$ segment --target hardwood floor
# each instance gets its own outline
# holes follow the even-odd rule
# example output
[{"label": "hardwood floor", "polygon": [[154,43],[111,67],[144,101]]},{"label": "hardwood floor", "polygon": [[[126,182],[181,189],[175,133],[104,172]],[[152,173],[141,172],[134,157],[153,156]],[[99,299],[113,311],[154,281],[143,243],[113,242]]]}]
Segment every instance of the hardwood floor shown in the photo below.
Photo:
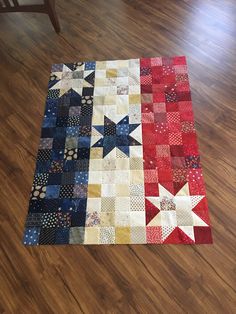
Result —
[{"label": "hardwood floor", "polygon": [[[59,36],[54,32],[47,16],[27,13],[2,14],[0,20],[0,179],[1,192],[0,205],[1,270],[0,274],[1,292],[0,313],[197,313],[235,313],[235,255],[233,245],[235,241],[236,207],[235,189],[236,181],[235,159],[236,153],[236,22],[236,4],[234,0],[190,0],[180,1],[103,0],[58,0],[57,5],[62,31]],[[210,210],[214,244],[194,246],[173,245],[165,246],[146,245],[96,246],[72,246],[24,247],[21,242],[32,180],[51,63],[85,60],[105,60],[158,56],[160,55],[187,55],[195,117]]]}]

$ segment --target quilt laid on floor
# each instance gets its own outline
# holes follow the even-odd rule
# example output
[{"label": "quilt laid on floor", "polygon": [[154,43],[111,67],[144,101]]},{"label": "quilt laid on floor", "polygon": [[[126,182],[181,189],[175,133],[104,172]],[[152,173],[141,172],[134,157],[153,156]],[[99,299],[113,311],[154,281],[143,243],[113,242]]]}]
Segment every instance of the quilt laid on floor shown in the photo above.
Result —
[{"label": "quilt laid on floor", "polygon": [[172,243],[195,244],[212,242],[206,197],[196,138],[188,77],[185,56],[169,58],[162,57],[110,61],[82,62],[53,65],[51,73],[34,178],[25,229],[23,243],[27,245],[50,244],[139,244],[143,243],[162,244]]}]

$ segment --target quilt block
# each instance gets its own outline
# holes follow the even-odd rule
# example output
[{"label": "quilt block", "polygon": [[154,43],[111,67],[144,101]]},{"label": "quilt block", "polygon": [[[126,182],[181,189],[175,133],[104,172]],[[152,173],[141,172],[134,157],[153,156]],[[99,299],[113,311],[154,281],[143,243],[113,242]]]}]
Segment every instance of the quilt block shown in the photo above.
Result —
[{"label": "quilt block", "polygon": [[212,242],[204,184],[197,144],[185,56],[171,58],[163,57],[122,60],[56,64],[52,66],[35,172],[26,222],[23,243],[27,245],[50,244],[139,244],[151,243],[156,244],[176,243],[193,244]]}]

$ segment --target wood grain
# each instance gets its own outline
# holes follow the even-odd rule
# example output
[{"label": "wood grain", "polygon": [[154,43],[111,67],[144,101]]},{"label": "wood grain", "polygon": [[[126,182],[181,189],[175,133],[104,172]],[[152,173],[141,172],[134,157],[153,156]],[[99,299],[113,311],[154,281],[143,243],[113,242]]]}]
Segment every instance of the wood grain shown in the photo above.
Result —
[{"label": "wood grain", "polygon": [[[235,164],[236,148],[236,29],[235,25],[236,5],[235,0],[191,0],[179,1],[103,0],[57,0],[57,9],[63,30],[59,36],[52,30],[47,16],[27,13],[5,14],[1,16],[0,25],[0,174],[1,197],[0,206],[1,269],[0,274],[1,292],[0,313],[6,313],[235,313],[235,254],[233,250],[235,239],[235,219],[236,201],[235,196],[236,174]],[[85,60],[103,60],[159,56],[186,55],[188,59],[194,110],[213,229],[214,245],[188,246],[179,245],[159,246],[154,245],[78,246],[24,247],[21,242],[33,175],[51,63]]]}]

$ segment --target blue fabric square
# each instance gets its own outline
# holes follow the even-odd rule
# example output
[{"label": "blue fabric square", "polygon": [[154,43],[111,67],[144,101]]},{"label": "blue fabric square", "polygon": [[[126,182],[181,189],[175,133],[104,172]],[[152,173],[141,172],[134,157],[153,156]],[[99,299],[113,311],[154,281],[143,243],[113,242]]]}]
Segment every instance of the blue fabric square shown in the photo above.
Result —
[{"label": "blue fabric square", "polygon": [[73,212],[71,215],[71,227],[80,226],[85,226],[86,214],[86,212],[82,212],[82,211],[80,212]]},{"label": "blue fabric square", "polygon": [[116,146],[129,146],[129,141],[127,136],[120,135],[116,137]]},{"label": "blue fabric square", "polygon": [[78,184],[87,184],[88,182],[88,172],[76,172],[75,175],[75,183]]},{"label": "blue fabric square", "polygon": [[90,137],[82,136],[84,137],[79,137],[78,143],[78,147],[85,147],[89,148],[90,146]]},{"label": "blue fabric square", "polygon": [[48,185],[46,188],[46,195],[45,197],[46,199],[57,198],[59,197],[60,185]]},{"label": "blue fabric square", "polygon": [[90,61],[86,62],[85,63],[85,70],[95,70],[96,64],[96,62]]},{"label": "blue fabric square", "polygon": [[61,179],[62,175],[61,173],[50,173],[48,179],[48,184],[51,185],[59,185],[61,183]]},{"label": "blue fabric square", "polygon": [[46,117],[56,117],[56,116],[58,109],[57,104],[56,104],[53,102],[47,102],[45,112]]},{"label": "blue fabric square", "polygon": [[64,127],[56,127],[54,130],[54,138],[59,138],[64,139],[66,135],[66,128]]},{"label": "blue fabric square", "polygon": [[75,171],[76,167],[77,160],[66,160],[64,163],[63,171],[67,172],[71,172]]},{"label": "blue fabric square", "polygon": [[63,160],[64,158],[64,151],[61,149],[56,149],[52,150],[52,159],[55,160]]},{"label": "blue fabric square", "polygon": [[37,245],[39,243],[40,227],[27,227],[29,228],[25,228],[24,236],[23,239],[23,243],[26,245]]},{"label": "blue fabric square", "polygon": [[77,137],[79,134],[79,126],[75,126],[77,127],[67,127],[66,130],[66,136],[69,137]]},{"label": "blue fabric square", "polygon": [[60,210],[62,210],[64,212],[68,212],[75,211],[75,207],[76,209],[74,202],[74,200],[72,199],[63,199],[60,205]]},{"label": "blue fabric square", "polygon": [[45,117],[43,121],[42,127],[44,128],[47,127],[54,127],[56,124],[57,118],[55,117]]},{"label": "blue fabric square", "polygon": [[55,238],[55,243],[58,244],[68,244],[69,242],[69,228],[57,228]]},{"label": "blue fabric square", "polygon": [[122,125],[117,125],[116,128],[116,134],[119,135],[129,135],[130,131],[129,133],[129,125],[125,124],[120,124]]},{"label": "blue fabric square", "polygon": [[53,138],[54,134],[54,128],[50,128],[51,127],[47,128],[42,128],[41,134],[41,138]]},{"label": "blue fabric square", "polygon": [[50,168],[50,163],[51,165],[50,161],[37,161],[36,166],[36,173],[44,173],[48,172]]}]

